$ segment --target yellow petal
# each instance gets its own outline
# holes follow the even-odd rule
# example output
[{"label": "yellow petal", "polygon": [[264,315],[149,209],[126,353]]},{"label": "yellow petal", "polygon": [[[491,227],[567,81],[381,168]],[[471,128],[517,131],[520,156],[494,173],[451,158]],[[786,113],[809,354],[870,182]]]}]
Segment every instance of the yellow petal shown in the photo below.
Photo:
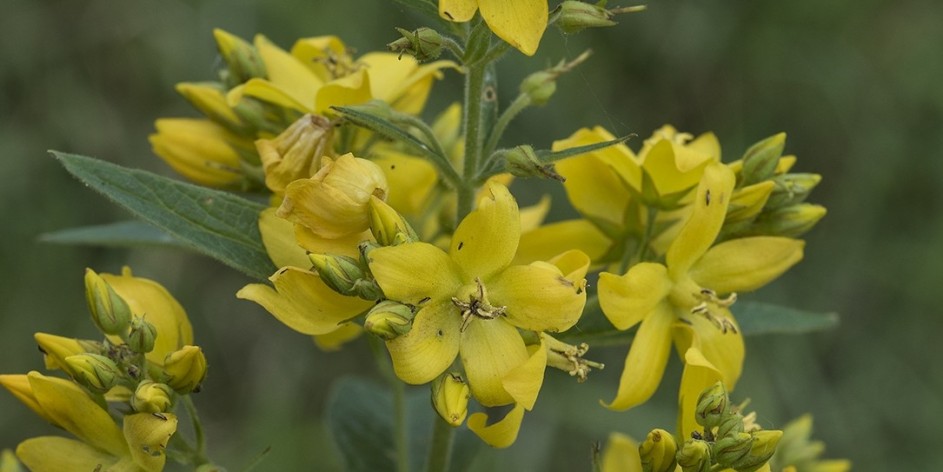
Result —
[{"label": "yellow petal", "polygon": [[[711,132],[707,132],[700,135],[690,142],[685,147],[698,153],[710,156],[711,160],[720,162],[721,158],[721,146],[715,134]],[[688,165],[683,166],[679,162],[679,168],[684,171],[688,170],[699,165],[699,162],[693,162]]]},{"label": "yellow petal", "polygon": [[428,198],[438,180],[438,173],[435,167],[426,160],[410,156],[393,151],[383,153],[373,161],[382,169],[388,183],[390,191],[387,199],[387,203],[402,214],[417,217],[428,202]]},{"label": "yellow petal", "polygon": [[536,204],[519,209],[521,220],[521,231],[525,232],[533,230],[539,227],[546,217],[550,209],[551,200],[550,195],[544,194]]},{"label": "yellow petal", "polygon": [[208,120],[200,119],[166,118],[155,121],[157,133],[150,135],[148,139],[155,153],[177,172],[192,181],[202,185],[217,187],[227,187],[235,185],[245,180],[241,170],[241,159],[231,144],[239,142],[241,138],[234,136],[224,128]]},{"label": "yellow petal", "polygon": [[317,347],[326,352],[331,352],[340,350],[343,345],[359,337],[363,332],[362,327],[356,323],[345,323],[333,332],[321,335],[317,335],[313,336],[313,340]]},{"label": "yellow petal", "polygon": [[478,0],[439,0],[439,13],[442,18],[455,22],[465,22],[470,20],[474,15],[478,8]]},{"label": "yellow petal", "polygon": [[48,416],[42,406],[38,403],[30,385],[27,375],[23,374],[11,375],[0,375],[0,384],[4,387],[15,397],[19,400],[31,410],[48,422],[55,424],[54,420]]},{"label": "yellow petal", "polygon": [[412,114],[418,114],[423,108],[434,80],[442,77],[441,69],[448,68],[458,69],[458,65],[451,61],[442,60],[420,65],[411,57],[388,53],[368,53],[358,59],[359,63],[366,65],[370,80],[372,97],[388,103],[395,109],[402,112]]},{"label": "yellow petal", "polygon": [[310,267],[311,263],[304,248],[299,245],[295,237],[294,224],[287,220],[277,216],[275,208],[267,208],[260,213],[258,224],[263,244],[273,263],[278,267],[292,266],[297,267]]},{"label": "yellow petal", "polygon": [[125,416],[123,426],[124,434],[129,447],[131,456],[136,464],[147,472],[157,472],[162,471],[166,461],[166,448],[171,436],[175,433],[178,421],[176,415],[169,413],[154,414],[146,413],[140,413]]},{"label": "yellow petal", "polygon": [[[691,324],[677,323],[674,335],[676,346],[679,353],[685,353],[692,347],[698,348],[705,358],[719,371],[723,378],[725,386],[729,392],[733,390],[741,374],[745,351],[743,339],[738,327],[736,332],[729,330],[725,333],[705,318],[701,316],[693,316],[687,319]],[[727,319],[736,326],[736,322],[728,310],[714,310],[714,314]]]},{"label": "yellow petal", "polygon": [[501,0],[478,0],[478,5],[482,16],[492,31],[498,36],[528,56],[532,56],[536,51],[548,21],[548,5],[547,0],[517,0],[513,1]]},{"label": "yellow petal", "polygon": [[117,458],[100,451],[82,442],[57,436],[45,436],[28,439],[19,444],[16,450],[16,455],[28,469],[34,472],[89,471],[102,470],[111,470],[110,467],[117,462]]},{"label": "yellow petal", "polygon": [[65,362],[65,358],[77,354],[85,353],[86,349],[81,345],[78,339],[59,336],[45,333],[38,332],[34,334],[34,338],[40,349],[44,354],[44,363],[47,370],[62,369],[71,376],[75,373],[70,366]]},{"label": "yellow petal", "polygon": [[610,434],[605,448],[602,455],[601,464],[601,472],[642,472],[641,459],[638,450],[638,444],[626,435],[614,432]]},{"label": "yellow petal", "polygon": [[394,246],[375,249],[368,253],[370,269],[387,298],[409,304],[418,305],[423,301],[429,299],[435,300],[450,299],[460,286],[459,270],[451,259],[440,249],[430,244],[422,242],[414,242]]},{"label": "yellow petal", "polygon": [[[132,276],[129,268],[124,268],[121,275],[100,274],[128,304],[135,315],[142,316],[158,330],[154,349],[146,355],[147,360],[161,366],[166,355],[194,342],[192,326],[182,306],[163,286],[152,280]],[[112,341],[119,342],[118,337],[111,337]]]},{"label": "yellow petal", "polygon": [[527,346],[531,353],[529,359],[506,374],[502,380],[504,389],[511,395],[515,402],[529,411],[533,409],[535,403],[544,378],[547,364],[547,347],[542,338],[539,346]]},{"label": "yellow petal", "polygon": [[423,384],[431,381],[451,366],[459,350],[461,322],[461,316],[450,300],[427,304],[415,316],[412,327],[409,332],[386,343],[392,359],[395,373],[404,382],[412,384]]},{"label": "yellow petal", "polygon": [[335,36],[319,36],[297,39],[291,50],[291,55],[310,70],[324,83],[334,79],[336,74],[332,69],[337,68],[329,66],[333,63],[353,60],[349,55],[346,46],[341,39]]},{"label": "yellow petal", "polygon": [[490,184],[485,196],[479,200],[478,207],[463,219],[454,233],[450,247],[450,255],[469,281],[479,277],[484,280],[489,278],[500,270],[508,266],[513,259],[519,243],[521,231],[521,222],[517,203],[506,187],[499,184]]},{"label": "yellow petal", "polygon": [[[566,178],[564,184],[569,200],[581,214],[621,227],[623,223],[623,217],[630,198],[629,185],[639,188],[641,180],[641,171],[631,151],[625,145],[616,145],[591,153],[583,154],[559,161],[556,165],[556,171]],[[611,134],[599,127],[592,130],[581,129],[565,140],[554,142],[553,150],[557,151],[579,146],[598,143],[612,138]]]},{"label": "yellow petal", "polygon": [[119,428],[108,413],[83,390],[71,381],[42,375],[37,372],[29,372],[28,377],[29,383],[37,402],[55,424],[70,432],[85,443],[119,457],[128,454],[127,445]]},{"label": "yellow petal", "polygon": [[270,279],[276,288],[261,284],[251,284],[244,287],[236,294],[237,298],[254,301],[263,307],[285,325],[301,333],[310,335],[327,334],[337,329],[341,323],[365,311],[371,306],[371,302],[355,297],[344,296],[329,288],[316,273],[294,267],[287,267],[277,271]]},{"label": "yellow petal", "polygon": [[[507,321],[516,326],[527,330],[557,332],[564,331],[575,325],[581,314],[586,301],[585,279],[583,277],[589,264],[589,257],[577,250],[565,255],[561,263],[562,267],[547,262],[535,262],[529,265],[511,266],[486,283],[489,297],[493,304],[507,307]],[[566,274],[560,269],[567,269]],[[580,260],[575,263],[572,259]]]},{"label": "yellow petal", "polygon": [[661,303],[642,322],[629,350],[616,396],[606,407],[615,410],[625,410],[643,403],[651,397],[660,383],[668,358],[672,341],[671,330],[675,318],[668,303]]},{"label": "yellow petal", "polygon": [[[356,233],[338,238],[325,238],[316,234],[308,228],[300,224],[294,225],[294,236],[299,245],[308,252],[320,254],[326,254],[341,255],[358,258],[360,254],[358,244],[364,241],[372,241],[373,237],[369,230],[360,233]],[[310,262],[300,267],[306,267],[310,266]]]},{"label": "yellow petal", "polygon": [[467,421],[468,428],[487,444],[493,447],[500,448],[506,448],[513,444],[517,438],[524,413],[524,407],[520,405],[515,405],[513,409],[509,412],[500,420],[492,424],[488,424],[490,418],[488,414],[479,412],[471,415]]},{"label": "yellow petal", "polygon": [[679,394],[679,429],[681,437],[688,438],[693,431],[702,429],[696,424],[695,413],[698,399],[702,391],[711,386],[722,379],[722,375],[703,355],[695,346],[688,349],[684,355],[684,367]]},{"label": "yellow petal", "polygon": [[[702,167],[709,162],[709,156],[684,149],[682,145],[675,145],[667,139],[662,139],[649,150],[644,159],[643,167],[653,180],[659,195],[667,195],[683,191],[692,188],[697,185],[700,179]],[[677,148],[683,152],[680,155],[676,153]]]},{"label": "yellow petal", "polygon": [[633,266],[628,273],[622,276],[604,272],[600,274],[598,291],[600,306],[606,316],[615,327],[620,330],[627,330],[645,318],[670,292],[672,285],[667,276],[667,270],[663,265],[655,263],[640,263]]},{"label": "yellow petal", "polygon": [[524,342],[516,328],[500,318],[491,320],[472,318],[461,335],[460,355],[473,396],[484,406],[494,406],[511,404],[515,399],[503,388],[502,380],[510,371],[528,360],[529,356]]},{"label": "yellow petal", "polygon": [[670,278],[675,279],[688,270],[707,250],[713,243],[722,226],[735,181],[734,174],[726,166],[715,163],[707,166],[698,186],[693,205],[693,211],[676,238],[669,248],[666,257]]},{"label": "yellow petal", "polygon": [[[299,60],[277,46],[261,35],[256,35],[254,43],[266,67],[268,80],[278,89],[298,103],[309,109],[314,105],[316,93],[322,84],[321,80]],[[252,83],[256,79],[248,81]],[[250,94],[247,89],[246,94]]]},{"label": "yellow petal", "polygon": [[227,102],[231,106],[235,106],[243,96],[253,97],[266,102],[279,106],[295,110],[301,113],[314,113],[314,97],[310,98],[310,102],[303,102],[289,91],[270,81],[263,79],[253,78],[241,86],[233,89],[227,94]]},{"label": "yellow petal", "polygon": [[315,103],[315,112],[321,114],[327,112],[330,107],[360,104],[368,101],[372,98],[370,84],[370,79],[365,70],[361,70],[344,77],[334,80],[323,85],[317,92]]},{"label": "yellow petal", "polygon": [[598,260],[605,254],[612,242],[607,236],[587,220],[578,219],[552,223],[533,229],[522,234],[521,241],[514,262],[516,264],[525,264],[539,260],[545,260],[568,249],[578,249],[586,254],[594,261]]},{"label": "yellow petal", "polygon": [[755,290],[775,279],[801,260],[803,256],[804,241],[790,238],[761,236],[731,240],[712,247],[689,271],[690,277],[700,286],[712,289],[718,293],[743,292]]}]

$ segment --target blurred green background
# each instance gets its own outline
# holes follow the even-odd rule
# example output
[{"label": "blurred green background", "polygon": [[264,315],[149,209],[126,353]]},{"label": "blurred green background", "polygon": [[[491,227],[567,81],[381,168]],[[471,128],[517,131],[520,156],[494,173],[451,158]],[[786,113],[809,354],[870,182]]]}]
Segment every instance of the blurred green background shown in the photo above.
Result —
[{"label": "blurred green background", "polygon": [[[804,336],[767,336],[748,339],[746,370],[734,398],[750,397],[764,427],[777,427],[807,411],[816,415],[816,436],[828,442],[827,456],[852,458],[858,470],[943,470],[939,447],[943,416],[943,370],[938,367],[943,320],[939,292],[943,277],[943,85],[943,4],[934,0],[806,0],[780,1],[654,0],[646,12],[622,17],[619,27],[566,36],[550,29],[532,61],[515,53],[501,63],[504,104],[515,95],[517,82],[528,72],[591,48],[596,52],[587,64],[561,80],[558,93],[546,108],[525,112],[510,132],[542,148],[584,126],[603,125],[618,135],[636,131],[642,137],[666,122],[696,134],[712,129],[721,140],[726,161],[736,159],[750,143],[779,131],[788,132],[786,152],[800,156],[795,171],[823,173],[824,181],[809,200],[826,205],[830,213],[807,238],[806,260],[772,286],[743,298],[783,303],[808,310],[840,312],[843,324],[834,331]],[[31,336],[36,331],[95,338],[84,304],[81,276],[85,266],[112,273],[128,263],[138,275],[162,282],[186,306],[211,365],[210,377],[196,400],[209,430],[211,456],[235,471],[268,446],[273,448],[260,470],[331,470],[341,467],[321,420],[329,383],[347,373],[377,376],[363,339],[341,353],[320,353],[307,338],[285,328],[253,304],[236,300],[232,294],[249,280],[204,257],[161,248],[131,250],[57,246],[36,242],[42,232],[127,218],[127,214],[68,176],[45,151],[54,148],[172,175],[150,151],[146,138],[157,116],[196,116],[172,88],[177,81],[211,80],[219,63],[210,30],[218,26],[247,38],[260,31],[286,48],[298,37],[337,33],[360,52],[378,49],[394,37],[393,26],[413,28],[423,23],[387,0],[237,1],[146,1],[6,0],[0,22],[0,297],[0,373],[20,373],[43,366]],[[665,382],[654,407],[616,415],[598,406],[597,399],[611,399],[625,348],[593,351],[611,367],[581,386],[560,372],[550,372],[535,413],[527,416],[519,442],[510,451],[492,451],[476,459],[477,467],[526,470],[587,470],[590,444],[617,430],[640,436],[653,427],[673,428],[676,380]],[[12,447],[25,438],[54,432],[7,394],[0,395],[0,447]],[[436,87],[429,115],[460,97],[460,82],[453,77]]]}]

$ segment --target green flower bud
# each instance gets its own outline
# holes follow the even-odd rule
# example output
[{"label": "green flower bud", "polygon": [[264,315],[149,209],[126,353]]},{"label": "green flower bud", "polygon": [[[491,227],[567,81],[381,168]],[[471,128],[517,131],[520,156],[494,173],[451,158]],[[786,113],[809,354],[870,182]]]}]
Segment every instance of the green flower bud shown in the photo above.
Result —
[{"label": "green flower bud", "polygon": [[43,333],[35,333],[34,338],[38,345],[39,349],[44,355],[44,361],[46,369],[61,369],[74,378],[74,373],[65,362],[65,358],[78,354],[89,353],[100,354],[102,351],[102,346],[99,342],[69,338]]},{"label": "green flower bud", "polygon": [[527,76],[520,86],[520,93],[527,96],[530,100],[531,104],[539,106],[546,104],[556,91],[556,79],[558,75],[550,71],[538,71]]},{"label": "green flower bud", "polygon": [[776,430],[764,430],[753,433],[752,444],[749,453],[736,462],[729,465],[738,472],[754,472],[768,462],[775,452],[778,444],[783,435],[782,431]]},{"label": "green flower bud", "polygon": [[117,294],[105,280],[91,269],[86,269],[85,280],[86,301],[94,323],[106,335],[123,335],[128,329],[132,314],[130,308],[123,298]]},{"label": "green flower bud", "polygon": [[748,227],[751,222],[760,214],[767,205],[771,194],[774,190],[776,186],[773,181],[765,181],[736,189],[735,189],[731,198],[724,221],[724,229],[728,231],[731,229],[742,229]]},{"label": "green flower bud", "polygon": [[151,352],[154,348],[157,335],[157,330],[154,325],[139,317],[135,317],[131,323],[131,328],[127,336],[126,343],[133,352],[144,354]]},{"label": "green flower bud", "polygon": [[228,104],[226,97],[226,91],[221,84],[214,82],[191,83],[183,82],[175,86],[176,91],[181,95],[195,108],[209,119],[238,135],[248,135],[253,132],[252,127],[243,121]]},{"label": "green flower bud", "polygon": [[601,6],[574,0],[567,0],[560,4],[559,8],[559,16],[555,24],[563,33],[570,34],[579,32],[586,28],[597,27],[609,27],[618,23],[612,20],[614,14]]},{"label": "green flower bud", "polygon": [[102,393],[106,392],[119,383],[125,375],[112,360],[102,355],[85,353],[71,356],[65,358],[65,362],[68,366],[69,370],[73,373],[73,379],[93,392]]},{"label": "green flower bud", "polygon": [[333,141],[333,125],[326,118],[316,115],[306,114],[274,138],[255,140],[255,146],[264,169],[266,186],[274,192],[283,193],[288,184],[295,180],[311,178],[320,168],[322,157],[330,148]]},{"label": "green flower bud", "polygon": [[820,219],[824,217],[827,212],[826,208],[819,205],[802,203],[797,205],[781,208],[761,214],[754,223],[749,231],[752,234],[789,237],[796,238],[811,230]]},{"label": "green flower bud", "polygon": [[728,396],[722,382],[716,382],[714,385],[704,390],[699,396],[696,408],[695,417],[695,421],[706,429],[711,429],[719,425],[728,415]]},{"label": "green flower bud", "polygon": [[148,380],[144,380],[137,387],[131,399],[131,404],[135,411],[145,413],[159,413],[169,411],[173,403],[173,391],[168,385]]},{"label": "green flower bud", "polygon": [[436,59],[440,55],[443,48],[443,39],[437,31],[427,27],[422,27],[414,31],[409,31],[405,29],[396,27],[395,29],[403,36],[387,45],[391,52],[398,53],[401,58],[403,54],[408,54],[415,57],[420,62]]},{"label": "green flower bud", "polygon": [[749,148],[744,155],[743,160],[743,166],[741,174],[742,181],[741,186],[751,185],[771,178],[774,174],[775,170],[783,151],[785,145],[786,133],[779,133],[756,143]]},{"label": "green flower bud", "polygon": [[232,87],[245,82],[253,78],[266,78],[265,66],[255,47],[244,40],[221,29],[215,29],[213,33],[216,40],[219,52],[228,66],[228,84]]},{"label": "green flower bud", "polygon": [[639,447],[639,453],[643,472],[674,472],[677,464],[676,456],[677,452],[677,445],[673,435],[662,429],[655,429],[648,433],[646,440]]},{"label": "green flower bud", "polygon": [[743,417],[740,413],[730,412],[729,414],[724,416],[718,426],[717,437],[722,438],[735,435],[739,433],[744,432]]},{"label": "green flower bud", "polygon": [[709,472],[712,464],[709,443],[705,441],[696,439],[688,439],[682,446],[676,455],[677,463],[681,467],[684,472]]},{"label": "green flower bud", "polygon": [[767,209],[775,209],[795,205],[803,202],[811,192],[820,182],[822,177],[818,174],[804,173],[778,175],[771,180],[776,184],[765,207]]},{"label": "green flower bud", "polygon": [[369,217],[370,223],[369,227],[377,242],[384,246],[390,246],[419,240],[418,236],[409,223],[393,208],[381,199],[371,195],[369,206]]},{"label": "green flower bud", "polygon": [[468,412],[468,405],[470,397],[470,389],[468,385],[460,375],[456,373],[446,373],[432,384],[431,393],[431,397],[434,408],[441,418],[451,425],[456,427],[461,425],[466,417]]},{"label": "green flower bud", "polygon": [[720,439],[714,444],[714,455],[715,461],[725,467],[730,467],[735,463],[739,461],[749,453],[753,444],[753,436],[747,433],[739,432]]},{"label": "green flower bud", "polygon": [[530,145],[521,145],[509,150],[504,153],[507,171],[516,176],[521,177],[537,177],[557,180],[561,182],[565,181],[565,178],[556,172],[553,163],[543,164]]},{"label": "green flower bud", "polygon": [[358,260],[347,256],[330,255],[310,253],[309,256],[314,268],[319,274],[322,280],[331,288],[341,294],[359,296],[364,299],[373,300],[382,298],[382,292],[374,280],[370,279]]},{"label": "green flower bud", "polygon": [[200,385],[206,376],[207,366],[206,359],[201,349],[197,346],[188,345],[167,355],[164,361],[163,374],[164,382],[179,394],[186,394],[199,391]]},{"label": "green flower bud", "polygon": [[391,340],[399,336],[407,333],[411,328],[412,320],[415,314],[412,308],[403,304],[389,300],[385,300],[374,306],[366,316],[364,324],[364,329],[373,334],[386,340]]}]

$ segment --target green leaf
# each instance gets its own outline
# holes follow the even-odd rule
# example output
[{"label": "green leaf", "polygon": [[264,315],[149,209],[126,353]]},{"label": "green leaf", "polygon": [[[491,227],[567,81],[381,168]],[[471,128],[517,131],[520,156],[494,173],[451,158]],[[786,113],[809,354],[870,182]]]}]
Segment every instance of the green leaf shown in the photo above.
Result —
[{"label": "green leaf", "polygon": [[49,243],[75,245],[88,245],[122,247],[147,246],[165,246],[181,248],[187,247],[178,240],[157,228],[147,223],[135,220],[130,220],[106,224],[71,228],[42,234],[38,237],[40,241]]},{"label": "green leaf", "polygon": [[740,301],[731,307],[744,336],[768,334],[799,334],[829,329],[839,325],[839,316],[835,313],[815,313],[772,304],[758,302]]},{"label": "green leaf", "polygon": [[[347,471],[357,471],[396,470],[396,449],[394,437],[394,411],[392,394],[385,386],[362,378],[354,377],[343,377],[334,384],[327,403],[327,421],[338,450],[345,461]],[[432,408],[428,388],[409,388],[406,395],[407,430],[410,470],[419,471],[424,470],[435,413]],[[449,471],[456,472],[467,470],[481,442],[464,426],[455,433]]]},{"label": "green leaf", "polygon": [[177,181],[138,169],[129,169],[107,162],[83,156],[52,151],[54,155],[71,174],[135,215],[177,239],[181,244],[218,260],[252,277],[263,280],[276,270],[263,247],[257,223],[259,213],[264,209],[264,205],[224,192]]},{"label": "green leaf", "polygon": [[611,140],[602,142],[565,149],[560,151],[540,150],[535,152],[542,163],[551,163],[566,158],[606,148],[627,141],[632,138],[638,136],[632,132],[631,134]]}]

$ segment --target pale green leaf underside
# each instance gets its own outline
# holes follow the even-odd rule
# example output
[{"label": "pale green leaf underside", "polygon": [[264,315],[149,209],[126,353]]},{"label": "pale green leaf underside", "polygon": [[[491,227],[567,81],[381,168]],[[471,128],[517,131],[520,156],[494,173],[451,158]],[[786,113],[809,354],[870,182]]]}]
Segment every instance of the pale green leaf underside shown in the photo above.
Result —
[{"label": "pale green leaf underside", "polygon": [[41,234],[38,239],[43,242],[73,245],[85,245],[119,247],[150,246],[163,246],[183,248],[188,247],[173,237],[150,224],[136,220],[130,220],[98,225],[70,228]]}]

